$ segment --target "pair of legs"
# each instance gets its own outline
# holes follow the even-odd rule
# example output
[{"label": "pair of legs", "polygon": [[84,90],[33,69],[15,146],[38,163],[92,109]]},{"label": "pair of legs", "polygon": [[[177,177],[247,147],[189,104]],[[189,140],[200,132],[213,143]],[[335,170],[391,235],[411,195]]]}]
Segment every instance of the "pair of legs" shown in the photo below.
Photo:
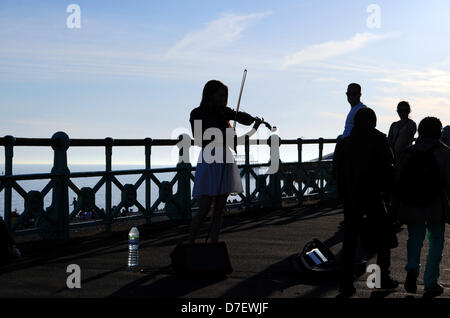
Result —
[{"label": "pair of legs", "polygon": [[[358,243],[361,231],[361,217],[353,214],[348,213],[347,215],[344,215],[344,233],[343,250],[342,263],[340,287],[341,291],[354,289],[353,284],[356,267],[356,258]],[[381,282],[389,280],[390,276],[391,253],[390,248],[382,247],[378,247],[376,251],[377,255],[377,265],[379,265],[381,272]]]},{"label": "pair of legs", "polygon": [[425,223],[408,224],[407,259],[407,264],[404,269],[408,272],[411,272],[418,276],[420,271],[420,259],[421,251],[426,233],[428,238],[429,246],[424,275],[423,279],[424,283],[424,288],[430,288],[437,285],[440,274],[440,264],[442,257],[442,253],[444,245],[444,241],[445,223]]},{"label": "pair of legs", "polygon": [[218,242],[222,219],[224,207],[225,207],[228,194],[224,194],[217,196],[206,196],[206,195],[199,197],[198,201],[199,203],[199,211],[195,217],[192,220],[190,232],[189,243],[193,244],[204,220],[210,209],[213,205],[213,215],[210,236],[212,244]]}]

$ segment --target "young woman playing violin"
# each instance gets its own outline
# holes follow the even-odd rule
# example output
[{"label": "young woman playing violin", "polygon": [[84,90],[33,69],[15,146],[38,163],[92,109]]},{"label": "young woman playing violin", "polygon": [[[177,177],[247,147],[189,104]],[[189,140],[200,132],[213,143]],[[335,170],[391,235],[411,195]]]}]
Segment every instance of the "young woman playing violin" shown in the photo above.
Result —
[{"label": "young woman playing violin", "polygon": [[[211,146],[207,147],[211,141],[202,139],[201,143],[202,149],[198,161],[196,169],[193,191],[193,197],[198,198],[199,211],[192,221],[190,232],[189,243],[194,243],[201,225],[212,205],[213,207],[213,213],[211,229],[211,242],[218,242],[223,212],[228,195],[232,193],[243,193],[242,183],[238,169],[230,150],[225,142],[215,143],[211,151]],[[226,129],[231,128],[230,120],[235,120],[240,123],[247,126],[254,123],[252,133],[255,132],[263,121],[244,112],[237,112],[227,107],[228,95],[228,88],[222,82],[215,80],[211,80],[204,85],[202,100],[199,107],[193,109],[190,115],[190,121],[193,134],[195,138],[195,122],[201,121],[202,127],[202,137],[207,128],[215,128],[220,130],[224,139],[226,135]],[[214,156],[216,152],[223,154],[224,160],[210,161],[212,160],[204,160],[207,154]],[[222,155],[217,156],[222,159]]]}]

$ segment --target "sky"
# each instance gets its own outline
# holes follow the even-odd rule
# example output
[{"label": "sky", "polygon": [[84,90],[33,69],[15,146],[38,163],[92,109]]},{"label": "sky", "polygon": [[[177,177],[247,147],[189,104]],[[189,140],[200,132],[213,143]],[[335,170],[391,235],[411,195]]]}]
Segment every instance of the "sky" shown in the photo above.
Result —
[{"label": "sky", "polygon": [[[387,133],[391,122],[398,120],[395,110],[399,100],[409,101],[412,109],[411,118],[417,122],[430,115],[440,118],[444,126],[450,124],[450,36],[450,1],[357,1],[339,0],[308,1],[216,0],[164,1],[61,0],[47,1],[0,0],[0,136],[50,138],[56,131],[64,131],[72,138],[175,138],[182,133],[190,133],[189,112],[199,105],[204,84],[211,79],[220,80],[229,87],[228,107],[236,108],[243,70],[248,70],[240,108],[252,115],[262,117],[277,128],[281,139],[312,138],[335,138],[343,132],[345,118],[350,108],[344,92],[350,82],[356,82],[362,85],[362,102],[377,112],[379,130]],[[16,147],[14,163],[44,163],[53,161],[52,149]],[[68,159],[71,163],[104,163],[104,148],[86,149],[70,148]],[[143,164],[145,151],[141,148],[114,148],[113,163]],[[163,164],[176,161],[176,147],[152,151],[152,164]],[[286,161],[296,160],[296,147],[281,147],[281,159]],[[251,150],[255,159],[266,158],[267,148]],[[79,29],[73,15],[75,11],[67,10],[72,3],[79,7]],[[304,149],[310,157],[317,156],[317,145]],[[256,137],[267,138],[271,133],[261,127]],[[238,132],[243,133],[249,128],[238,124]],[[4,162],[4,154],[1,150],[0,162]]]}]

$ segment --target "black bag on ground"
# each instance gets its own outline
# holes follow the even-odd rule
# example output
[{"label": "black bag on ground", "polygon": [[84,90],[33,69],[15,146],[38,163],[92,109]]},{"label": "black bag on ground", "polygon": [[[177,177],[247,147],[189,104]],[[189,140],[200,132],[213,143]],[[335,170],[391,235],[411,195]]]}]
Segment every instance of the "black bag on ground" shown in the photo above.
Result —
[{"label": "black bag on ground", "polygon": [[179,243],[170,255],[174,269],[177,274],[187,275],[218,276],[227,275],[233,272],[225,242],[221,242],[217,243],[180,244]]},{"label": "black bag on ground", "polygon": [[330,273],[332,274],[338,272],[340,268],[337,261],[335,256],[331,250],[323,243],[315,238],[307,243],[303,249],[300,253],[296,255],[295,260],[295,264],[299,267],[301,271],[313,273]]},{"label": "black bag on ground", "polygon": [[426,151],[422,151],[415,149],[409,148],[405,151],[409,153],[409,156],[396,183],[396,193],[401,202],[410,205],[420,206],[427,205],[433,202],[440,193],[443,187],[440,179],[439,170],[436,160],[433,153],[436,147],[433,147]]}]

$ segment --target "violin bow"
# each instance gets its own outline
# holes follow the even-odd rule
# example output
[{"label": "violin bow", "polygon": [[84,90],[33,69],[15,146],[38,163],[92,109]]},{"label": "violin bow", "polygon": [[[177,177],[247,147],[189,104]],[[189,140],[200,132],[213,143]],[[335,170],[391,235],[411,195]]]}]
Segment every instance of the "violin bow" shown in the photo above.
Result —
[{"label": "violin bow", "polygon": [[[237,118],[237,114],[239,110],[243,89],[245,83],[247,72],[246,68],[244,71],[242,80],[241,85],[238,101],[236,110],[236,114],[233,126],[234,131],[236,127]],[[268,129],[272,131],[276,130],[277,129],[274,125],[273,127],[262,118],[262,123],[265,124]]]},{"label": "violin bow", "polygon": [[240,92],[239,96],[236,110],[236,114],[233,126],[233,129],[237,128],[236,127],[237,114],[239,110],[241,98],[243,90],[244,85],[245,83],[247,72],[246,68],[244,71],[242,80],[241,85]]}]

